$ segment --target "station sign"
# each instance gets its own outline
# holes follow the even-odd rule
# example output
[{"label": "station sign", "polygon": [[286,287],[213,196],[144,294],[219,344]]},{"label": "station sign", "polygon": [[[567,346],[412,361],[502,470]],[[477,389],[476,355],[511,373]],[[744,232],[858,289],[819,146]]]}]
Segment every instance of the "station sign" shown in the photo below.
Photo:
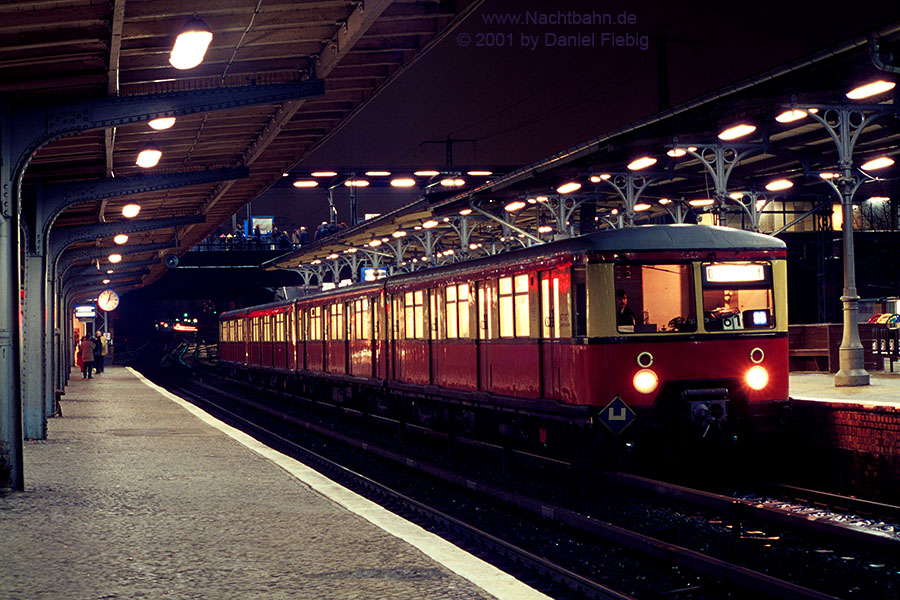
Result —
[{"label": "station sign", "polygon": [[79,305],[74,307],[74,314],[75,318],[80,319],[92,319],[96,317],[96,309],[94,305]]},{"label": "station sign", "polygon": [[632,409],[617,395],[600,413],[598,417],[603,423],[613,434],[617,435],[630,425],[635,420],[636,415]]}]

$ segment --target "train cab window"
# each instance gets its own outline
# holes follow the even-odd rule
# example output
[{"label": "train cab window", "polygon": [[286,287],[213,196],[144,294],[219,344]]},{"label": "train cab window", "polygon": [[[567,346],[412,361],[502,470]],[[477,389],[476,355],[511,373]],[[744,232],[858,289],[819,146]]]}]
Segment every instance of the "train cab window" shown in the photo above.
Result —
[{"label": "train cab window", "polygon": [[774,328],[774,303],[771,264],[765,261],[729,262],[703,263],[701,267],[702,278],[704,326],[707,331],[719,331]]},{"label": "train cab window", "polygon": [[639,333],[692,332],[697,330],[697,323],[691,264],[621,264],[615,266],[615,287],[612,303],[618,331],[625,334]]},{"label": "train cab window", "polygon": [[450,285],[446,288],[445,295],[446,337],[451,339],[464,338],[470,337],[469,329],[469,288],[468,284],[459,284],[457,285]]},{"label": "train cab window", "polygon": [[308,324],[309,328],[308,335],[308,339],[314,341],[318,341],[323,339],[323,307],[319,306],[313,306],[308,311]]},{"label": "train cab window", "polygon": [[530,333],[530,321],[528,277],[527,273],[513,277],[504,277],[499,279],[498,284],[499,319],[499,331],[500,337],[528,337]]},{"label": "train cab window", "polygon": [[406,292],[404,295],[405,338],[408,339],[425,339],[425,295],[424,290],[420,290],[413,292]]}]

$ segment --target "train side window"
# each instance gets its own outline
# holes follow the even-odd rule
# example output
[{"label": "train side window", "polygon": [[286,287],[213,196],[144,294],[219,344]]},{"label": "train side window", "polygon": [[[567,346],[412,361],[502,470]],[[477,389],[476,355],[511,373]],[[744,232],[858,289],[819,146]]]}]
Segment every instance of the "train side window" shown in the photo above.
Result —
[{"label": "train side window", "polygon": [[342,340],[344,335],[344,318],[343,303],[338,302],[329,306],[328,309],[329,319],[327,335],[327,340]]},{"label": "train side window", "polygon": [[406,339],[425,339],[425,295],[423,290],[419,290],[412,292],[406,292],[404,296],[405,336]]},{"label": "train side window", "polygon": [[323,321],[322,316],[322,306],[314,306],[309,309],[308,314],[308,323],[309,327],[308,336],[309,340],[317,341],[323,339],[322,330]]},{"label": "train side window", "polygon": [[615,266],[615,291],[609,297],[615,315],[618,332],[623,333],[690,332],[698,330],[693,287],[692,267],[688,264],[621,264]]},{"label": "train side window", "polygon": [[573,325],[573,337],[582,337],[587,336],[587,303],[586,280],[586,270],[584,266],[573,267],[571,274],[572,280],[572,309],[574,314]]},{"label": "train side window", "polygon": [[359,340],[366,340],[370,338],[370,325],[369,298],[362,298],[354,301],[354,339]]},{"label": "train side window", "polygon": [[449,285],[445,291],[445,303],[446,337],[453,339],[470,337],[470,326],[469,287],[467,283],[455,285]]},{"label": "train side window", "polygon": [[275,322],[274,328],[275,332],[275,342],[284,342],[285,338],[284,325],[285,321],[284,317],[284,313],[277,313],[274,320]]},{"label": "train side window", "polygon": [[530,324],[528,274],[524,274],[513,277],[501,277],[498,282],[499,328],[500,337],[528,337],[530,333]]},{"label": "train side window", "polygon": [[429,299],[430,303],[429,310],[429,334],[431,339],[443,339],[444,332],[440,322],[443,320],[443,308],[441,300],[443,296],[435,289],[429,290]]},{"label": "train side window", "polygon": [[250,337],[252,342],[260,342],[259,335],[259,317],[255,317],[250,319],[251,328]]},{"label": "train side window", "polygon": [[497,330],[497,306],[496,302],[497,280],[493,279],[478,283],[478,323],[479,339],[495,339]]}]

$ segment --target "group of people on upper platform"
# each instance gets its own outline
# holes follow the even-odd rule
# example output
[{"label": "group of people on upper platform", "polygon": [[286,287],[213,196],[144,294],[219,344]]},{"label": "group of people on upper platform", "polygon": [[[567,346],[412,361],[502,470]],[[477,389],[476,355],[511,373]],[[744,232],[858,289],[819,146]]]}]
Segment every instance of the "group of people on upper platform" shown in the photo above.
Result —
[{"label": "group of people on upper platform", "polygon": [[91,380],[93,372],[99,374],[104,372],[104,360],[108,350],[108,344],[107,340],[101,331],[97,331],[94,337],[86,336],[80,339],[76,339],[76,365],[80,367],[84,378]]}]

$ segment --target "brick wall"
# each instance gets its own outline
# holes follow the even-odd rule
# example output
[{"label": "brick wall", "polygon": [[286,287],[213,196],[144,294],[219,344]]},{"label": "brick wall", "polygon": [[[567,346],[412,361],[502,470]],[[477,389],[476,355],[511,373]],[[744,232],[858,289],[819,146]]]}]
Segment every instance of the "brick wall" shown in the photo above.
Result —
[{"label": "brick wall", "polygon": [[794,411],[792,432],[787,441],[788,449],[796,459],[787,471],[799,474],[809,486],[835,490],[839,493],[893,502],[900,502],[900,407],[887,407],[857,404],[802,401],[794,400],[792,404]]}]

